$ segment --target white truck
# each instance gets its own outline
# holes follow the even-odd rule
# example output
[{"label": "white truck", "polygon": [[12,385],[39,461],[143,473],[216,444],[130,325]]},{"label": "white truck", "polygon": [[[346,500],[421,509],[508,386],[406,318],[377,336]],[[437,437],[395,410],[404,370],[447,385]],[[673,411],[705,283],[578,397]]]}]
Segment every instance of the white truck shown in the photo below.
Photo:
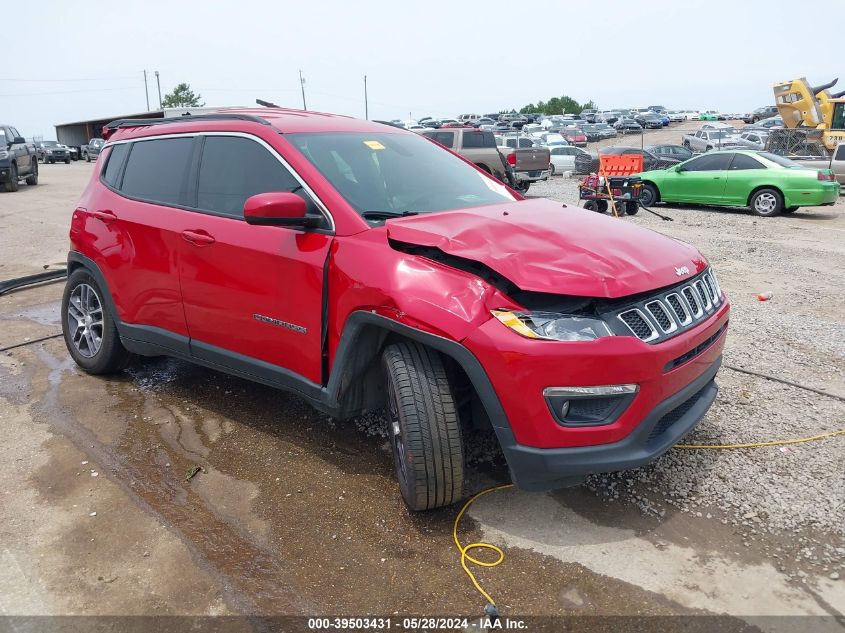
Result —
[{"label": "white truck", "polygon": [[845,185],[845,142],[840,142],[834,150],[829,158],[816,157],[812,158],[791,158],[794,160],[807,167],[815,169],[831,169],[839,183]]},{"label": "white truck", "polygon": [[721,149],[728,149],[745,148],[733,133],[727,130],[715,129],[701,129],[692,134],[686,134],[682,136],[682,145],[687,148],[695,152],[703,152]]}]

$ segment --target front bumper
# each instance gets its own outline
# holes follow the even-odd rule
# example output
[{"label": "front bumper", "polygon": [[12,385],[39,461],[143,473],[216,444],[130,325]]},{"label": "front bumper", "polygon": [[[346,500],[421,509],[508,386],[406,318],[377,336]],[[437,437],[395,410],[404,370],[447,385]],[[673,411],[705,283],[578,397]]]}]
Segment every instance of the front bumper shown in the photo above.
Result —
[{"label": "front bumper", "polygon": [[[650,344],[631,336],[615,336],[582,343],[531,340],[520,337],[494,320],[484,323],[462,342],[484,367],[503,410],[506,423],[494,426],[516,483],[524,489],[547,489],[575,484],[587,474],[636,467],[652,460],[664,452],[699,421],[715,398],[716,388],[713,379],[720,365],[729,315],[729,303],[725,300],[712,315],[697,326],[662,342]],[[559,424],[542,394],[545,388],[637,384],[640,390],[620,415],[605,423],[576,426]],[[657,437],[651,434],[665,415],[696,394],[697,399],[683,415]]]}]

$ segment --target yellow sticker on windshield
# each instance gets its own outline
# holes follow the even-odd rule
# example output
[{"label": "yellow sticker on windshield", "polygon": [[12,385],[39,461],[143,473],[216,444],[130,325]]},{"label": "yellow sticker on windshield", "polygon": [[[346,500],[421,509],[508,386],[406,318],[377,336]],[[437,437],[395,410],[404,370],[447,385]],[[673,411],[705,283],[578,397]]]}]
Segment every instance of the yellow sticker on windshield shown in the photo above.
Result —
[{"label": "yellow sticker on windshield", "polygon": [[364,141],[365,145],[374,150],[382,150],[386,147],[378,141],[374,140],[370,140],[368,141]]}]

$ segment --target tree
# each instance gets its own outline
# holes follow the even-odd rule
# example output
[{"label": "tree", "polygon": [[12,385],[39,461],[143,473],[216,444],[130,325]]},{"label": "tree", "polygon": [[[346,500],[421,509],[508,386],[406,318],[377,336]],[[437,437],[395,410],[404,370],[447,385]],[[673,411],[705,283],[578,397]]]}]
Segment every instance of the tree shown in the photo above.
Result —
[{"label": "tree", "polygon": [[162,107],[169,108],[192,107],[201,107],[205,105],[202,101],[200,103],[201,95],[195,94],[187,83],[180,83],[169,93],[162,98]]},{"label": "tree", "polygon": [[533,103],[527,105],[520,109],[520,113],[533,113],[537,112],[545,114],[555,114],[559,115],[564,113],[573,114],[580,113],[583,109],[595,108],[595,104],[591,100],[582,104],[568,96],[564,95],[560,97],[553,97],[547,102],[540,101],[535,104]]}]

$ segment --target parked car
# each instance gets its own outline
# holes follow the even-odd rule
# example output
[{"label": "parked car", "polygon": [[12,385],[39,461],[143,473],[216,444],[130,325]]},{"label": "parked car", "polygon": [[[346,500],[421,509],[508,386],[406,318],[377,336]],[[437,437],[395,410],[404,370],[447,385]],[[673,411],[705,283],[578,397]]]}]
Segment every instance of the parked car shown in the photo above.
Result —
[{"label": "parked car", "polygon": [[757,130],[745,131],[743,130],[739,135],[738,141],[742,147],[754,150],[765,150],[768,138],[768,133],[764,130]]},{"label": "parked car", "polygon": [[531,184],[535,182],[548,180],[551,174],[550,159],[550,149],[540,144],[538,140],[522,135],[499,137],[498,142],[498,149],[512,169],[516,190],[522,193],[527,192]]},{"label": "parked car", "polygon": [[618,132],[611,125],[607,123],[600,122],[594,124],[595,128],[599,133],[602,139],[607,138],[613,138],[618,136]]},{"label": "parked car", "polygon": [[756,109],[752,112],[746,114],[741,117],[745,123],[752,124],[764,119],[776,116],[778,115],[778,111],[777,106],[771,105],[769,106],[764,106]]},{"label": "parked car", "polygon": [[705,121],[717,121],[721,119],[719,113],[713,110],[704,111],[699,113],[698,120]]},{"label": "parked car", "polygon": [[845,142],[840,142],[834,150],[828,159],[818,158],[819,157],[795,159],[794,160],[805,167],[824,170],[825,169],[831,169],[839,183],[845,185]]},{"label": "parked car", "polygon": [[595,121],[601,123],[606,123],[612,125],[616,123],[619,119],[621,117],[621,113],[617,111],[603,111],[595,117]]},{"label": "parked car", "polygon": [[0,124],[0,182],[8,193],[18,191],[20,179],[24,179],[27,185],[38,185],[38,168],[37,151],[34,144],[26,142],[17,129],[9,125]]},{"label": "parked car", "polygon": [[72,156],[70,150],[65,146],[60,144],[56,141],[42,141],[35,144],[38,160],[43,163],[48,163],[52,164],[58,161],[68,164],[72,161]]},{"label": "parked car", "polygon": [[670,122],[682,122],[687,120],[685,115],[682,111],[673,110],[666,113],[669,118]]},{"label": "parked car", "polygon": [[647,112],[637,115],[634,120],[643,128],[652,129],[662,129],[663,125],[663,118],[655,113],[651,112]]},{"label": "parked car", "polygon": [[88,162],[96,160],[105,144],[104,140],[100,138],[93,138],[89,140],[88,144],[82,146],[81,151],[81,157]]},{"label": "parked car", "polygon": [[228,111],[205,124],[201,115],[115,129],[71,218],[68,275],[61,304],[62,329],[69,354],[81,370],[94,375],[121,371],[136,355],[176,357],[297,394],[332,418],[342,419],[384,409],[400,492],[410,510],[427,510],[460,501],[464,493],[465,429],[486,429],[497,438],[515,485],[535,491],[578,484],[589,473],[635,468],[655,460],[693,430],[714,400],[730,309],[712,268],[697,248],[636,225],[544,199],[525,200],[457,156],[416,134],[371,122],[265,108],[261,113]]},{"label": "parked car", "polygon": [[586,121],[590,123],[594,123],[598,112],[596,109],[584,109],[580,114],[581,118]]},{"label": "parked car", "polygon": [[439,120],[430,117],[427,117],[419,119],[419,125],[432,129],[438,129],[441,124]]},{"label": "parked car", "polygon": [[528,123],[523,126],[521,130],[523,134],[538,135],[545,132],[545,128],[541,125],[534,123]]},{"label": "parked car", "polygon": [[597,124],[585,124],[580,127],[585,136],[588,142],[595,142],[605,138],[601,131],[597,126]]},{"label": "parked car", "polygon": [[783,157],[766,152],[744,151],[715,151],[691,159],[671,168],[644,172],[640,175],[643,182],[641,201],[646,207],[659,202],[695,203],[718,206],[750,207],[754,214],[767,217],[793,212],[801,206],[833,205],[839,197],[840,186],[830,169],[811,169]]},{"label": "parked car", "polygon": [[653,145],[644,148],[659,158],[665,158],[672,159],[675,161],[684,161],[693,157],[693,152],[688,148],[680,145],[665,144]]},{"label": "parked car", "polygon": [[617,132],[624,134],[635,133],[642,133],[642,128],[635,119],[627,117],[623,117],[618,120],[613,125]]},{"label": "parked car", "polygon": [[556,145],[550,147],[551,175],[555,175],[565,172],[571,172],[575,170],[575,159],[580,154],[587,154],[586,150],[572,146]]},{"label": "parked car", "polygon": [[572,126],[568,126],[563,128],[560,133],[569,144],[584,147],[587,143],[587,135],[578,127]]},{"label": "parked car", "polygon": [[617,155],[640,154],[643,156],[644,170],[649,170],[660,169],[676,165],[681,162],[679,159],[665,155],[659,156],[646,149],[622,146],[607,146],[599,149],[597,153],[591,153],[584,155],[579,155],[575,157],[575,163],[574,172],[577,174],[586,174],[598,172],[600,164],[599,156],[604,155]]},{"label": "parked car", "polygon": [[486,125],[492,127],[496,122],[495,120],[488,117],[482,117],[472,122],[472,125],[479,128]]},{"label": "parked car", "polygon": [[686,134],[682,136],[682,145],[696,152],[708,152],[715,149],[723,149],[740,147],[741,145],[733,132],[719,129],[700,129],[692,134]]},{"label": "parked car", "polygon": [[421,135],[433,140],[470,161],[489,174],[504,182],[507,181],[506,164],[498,150],[496,140],[492,132],[468,127],[460,127],[456,128],[443,128],[436,130],[422,130]]},{"label": "parked car", "polygon": [[782,128],[784,127],[784,120],[779,116],[761,120],[748,127],[755,129],[761,129],[768,130]]}]

